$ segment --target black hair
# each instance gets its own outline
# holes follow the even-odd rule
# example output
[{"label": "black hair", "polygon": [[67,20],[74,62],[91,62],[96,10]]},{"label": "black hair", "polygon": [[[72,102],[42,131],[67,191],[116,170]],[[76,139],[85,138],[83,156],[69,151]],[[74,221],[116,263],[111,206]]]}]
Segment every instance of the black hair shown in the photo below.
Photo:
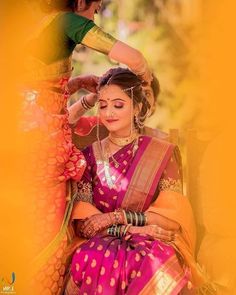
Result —
[{"label": "black hair", "polygon": [[[53,0],[49,1],[45,0],[41,0],[40,4],[43,11],[48,12],[52,11],[53,10],[65,11],[67,10],[71,11],[75,11],[77,6],[78,0]],[[89,6],[90,6],[92,2],[97,2],[101,0],[85,0],[86,5]]]},{"label": "black hair", "polygon": [[154,103],[156,103],[160,92],[160,84],[156,76],[154,74],[153,76],[153,80],[151,82],[151,86],[153,93],[154,99]]}]

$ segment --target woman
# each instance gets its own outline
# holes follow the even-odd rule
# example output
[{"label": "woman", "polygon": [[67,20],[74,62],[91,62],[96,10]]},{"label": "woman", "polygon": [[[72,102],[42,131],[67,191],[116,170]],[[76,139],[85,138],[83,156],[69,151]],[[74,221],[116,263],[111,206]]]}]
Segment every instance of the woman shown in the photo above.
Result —
[{"label": "woman", "polygon": [[[79,180],[83,173],[86,165],[83,155],[76,149],[71,140],[71,133],[68,123],[66,86],[72,70],[71,65],[71,56],[76,44],[81,44],[103,53],[118,61],[126,64],[145,81],[149,82],[151,76],[145,60],[140,52],[115,39],[96,26],[93,20],[94,14],[99,11],[102,1],[90,0],[53,0],[49,1],[43,0],[42,5],[49,13],[42,22],[31,37],[27,44],[27,56],[25,64],[26,68],[24,80],[24,115],[22,127],[25,132],[27,168],[30,179],[29,187],[29,208],[33,209],[31,213],[34,230],[32,236],[34,263],[31,274],[36,273],[35,279],[37,284],[36,288],[39,294],[57,294],[62,285],[65,266],[63,259],[67,241],[66,235],[67,225],[73,201],[67,189],[67,179]],[[86,84],[88,79],[84,79]]]},{"label": "woman", "polygon": [[76,202],[72,215],[72,221],[78,238],[74,245],[78,247],[73,256],[68,284],[66,290],[66,295],[85,294],[160,294],[177,294],[183,290],[191,287],[191,283],[198,284],[201,278],[193,258],[195,237],[194,226],[191,209],[187,200],[182,194],[182,187],[181,168],[178,164],[179,158],[178,148],[162,140],[141,135],[141,130],[150,108],[150,104],[142,92],[141,81],[138,77],[127,69],[117,68],[109,71],[102,79],[99,85],[99,113],[101,121],[109,131],[109,136],[103,140],[99,140],[84,150],[84,155],[88,165],[82,178],[78,183],[78,190]]}]

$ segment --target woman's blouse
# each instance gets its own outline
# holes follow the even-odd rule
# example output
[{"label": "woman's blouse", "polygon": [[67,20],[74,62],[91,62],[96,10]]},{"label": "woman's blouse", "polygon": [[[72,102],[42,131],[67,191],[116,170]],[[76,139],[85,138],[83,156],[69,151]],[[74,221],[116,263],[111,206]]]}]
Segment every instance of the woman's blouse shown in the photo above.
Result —
[{"label": "woman's blouse", "polygon": [[[99,174],[96,160],[94,155],[92,146],[88,146],[83,152],[87,163],[87,166],[80,182],[78,182],[78,196],[77,201],[81,200],[86,202],[95,203],[96,207],[100,210],[104,212],[109,211],[111,207],[116,207],[115,203],[108,207],[107,203],[114,202],[111,200],[103,200],[104,202],[99,201],[97,204],[97,196],[101,195],[101,191],[105,191],[103,187],[105,183],[105,179],[101,178]],[[171,156],[168,161],[159,181],[156,185],[156,191],[153,197],[152,203],[156,200],[158,196],[161,191],[171,191],[176,192],[182,194],[182,175],[181,158],[179,150],[176,146]],[[132,156],[127,154],[127,158],[125,160],[122,164],[127,161],[127,167],[125,170],[129,169],[129,161],[132,160]],[[122,154],[122,149],[115,155],[117,160],[120,153],[125,157],[125,152]],[[105,198],[110,193],[106,192],[103,197]],[[128,146],[124,148],[129,152]],[[139,180],[142,181],[142,179]]]},{"label": "woman's blouse", "polygon": [[112,36],[104,32],[98,27],[97,27],[93,21],[84,17],[71,12],[65,12],[61,13],[58,13],[54,18],[39,34],[39,35],[30,40],[28,47],[28,53],[32,56],[40,60],[47,65],[63,59],[70,57],[74,49],[77,44],[82,44],[91,48],[97,51],[103,52],[104,54],[108,54],[116,41]]}]

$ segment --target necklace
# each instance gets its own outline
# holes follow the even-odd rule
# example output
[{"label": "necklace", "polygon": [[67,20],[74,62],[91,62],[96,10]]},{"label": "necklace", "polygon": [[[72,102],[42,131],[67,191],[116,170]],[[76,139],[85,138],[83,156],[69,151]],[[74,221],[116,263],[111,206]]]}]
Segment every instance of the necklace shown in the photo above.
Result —
[{"label": "necklace", "polygon": [[115,165],[118,165],[119,168],[119,165],[117,161],[115,161],[115,160],[111,152],[110,153],[109,145],[109,141],[105,141],[104,145],[103,154],[103,159],[104,171],[107,184],[110,189],[112,189],[114,185],[114,184],[111,173],[110,168],[109,158],[111,155],[113,162],[114,160]]},{"label": "necklace", "polygon": [[[110,169],[110,163],[109,158],[111,157],[112,160],[115,165],[116,168],[118,168],[120,164],[116,160],[111,152],[109,144],[109,142],[110,138],[107,138],[108,140],[105,141],[104,146],[102,150],[103,160],[104,169],[105,177],[108,186],[111,190],[113,188],[115,184],[115,180],[113,181]],[[129,142],[131,143],[133,140],[132,149],[132,156],[134,157],[135,154],[138,149],[138,137],[136,133],[136,137],[132,137],[132,141]],[[129,137],[130,139],[131,140],[131,137]],[[126,145],[128,144],[127,142]]]},{"label": "necklace", "polygon": [[[109,141],[107,140],[105,144],[105,149],[108,160],[110,156],[111,158],[114,163],[116,168],[118,168],[120,164],[117,162],[113,155],[113,154],[110,149]],[[119,148],[118,150],[115,152],[118,152]]]},{"label": "necklace", "polygon": [[125,147],[123,146],[127,145],[135,140],[139,135],[138,133],[134,132],[129,136],[127,137],[115,137],[111,134],[109,134],[108,139],[114,144],[120,147]]}]

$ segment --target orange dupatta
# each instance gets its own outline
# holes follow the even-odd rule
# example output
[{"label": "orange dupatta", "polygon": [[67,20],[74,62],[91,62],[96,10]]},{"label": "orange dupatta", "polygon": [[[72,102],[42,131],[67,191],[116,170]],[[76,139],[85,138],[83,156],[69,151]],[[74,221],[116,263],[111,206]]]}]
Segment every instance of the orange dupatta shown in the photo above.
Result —
[{"label": "orange dupatta", "polygon": [[205,277],[200,267],[197,263],[194,258],[195,243],[196,237],[196,232],[192,209],[188,200],[187,197],[175,192],[171,191],[161,191],[156,201],[149,207],[148,211],[156,213],[160,215],[178,223],[181,227],[180,233],[176,234],[173,242],[170,242],[176,250],[181,256],[184,260],[185,264],[190,268],[192,278],[190,279],[195,287],[200,287],[207,282]]}]

